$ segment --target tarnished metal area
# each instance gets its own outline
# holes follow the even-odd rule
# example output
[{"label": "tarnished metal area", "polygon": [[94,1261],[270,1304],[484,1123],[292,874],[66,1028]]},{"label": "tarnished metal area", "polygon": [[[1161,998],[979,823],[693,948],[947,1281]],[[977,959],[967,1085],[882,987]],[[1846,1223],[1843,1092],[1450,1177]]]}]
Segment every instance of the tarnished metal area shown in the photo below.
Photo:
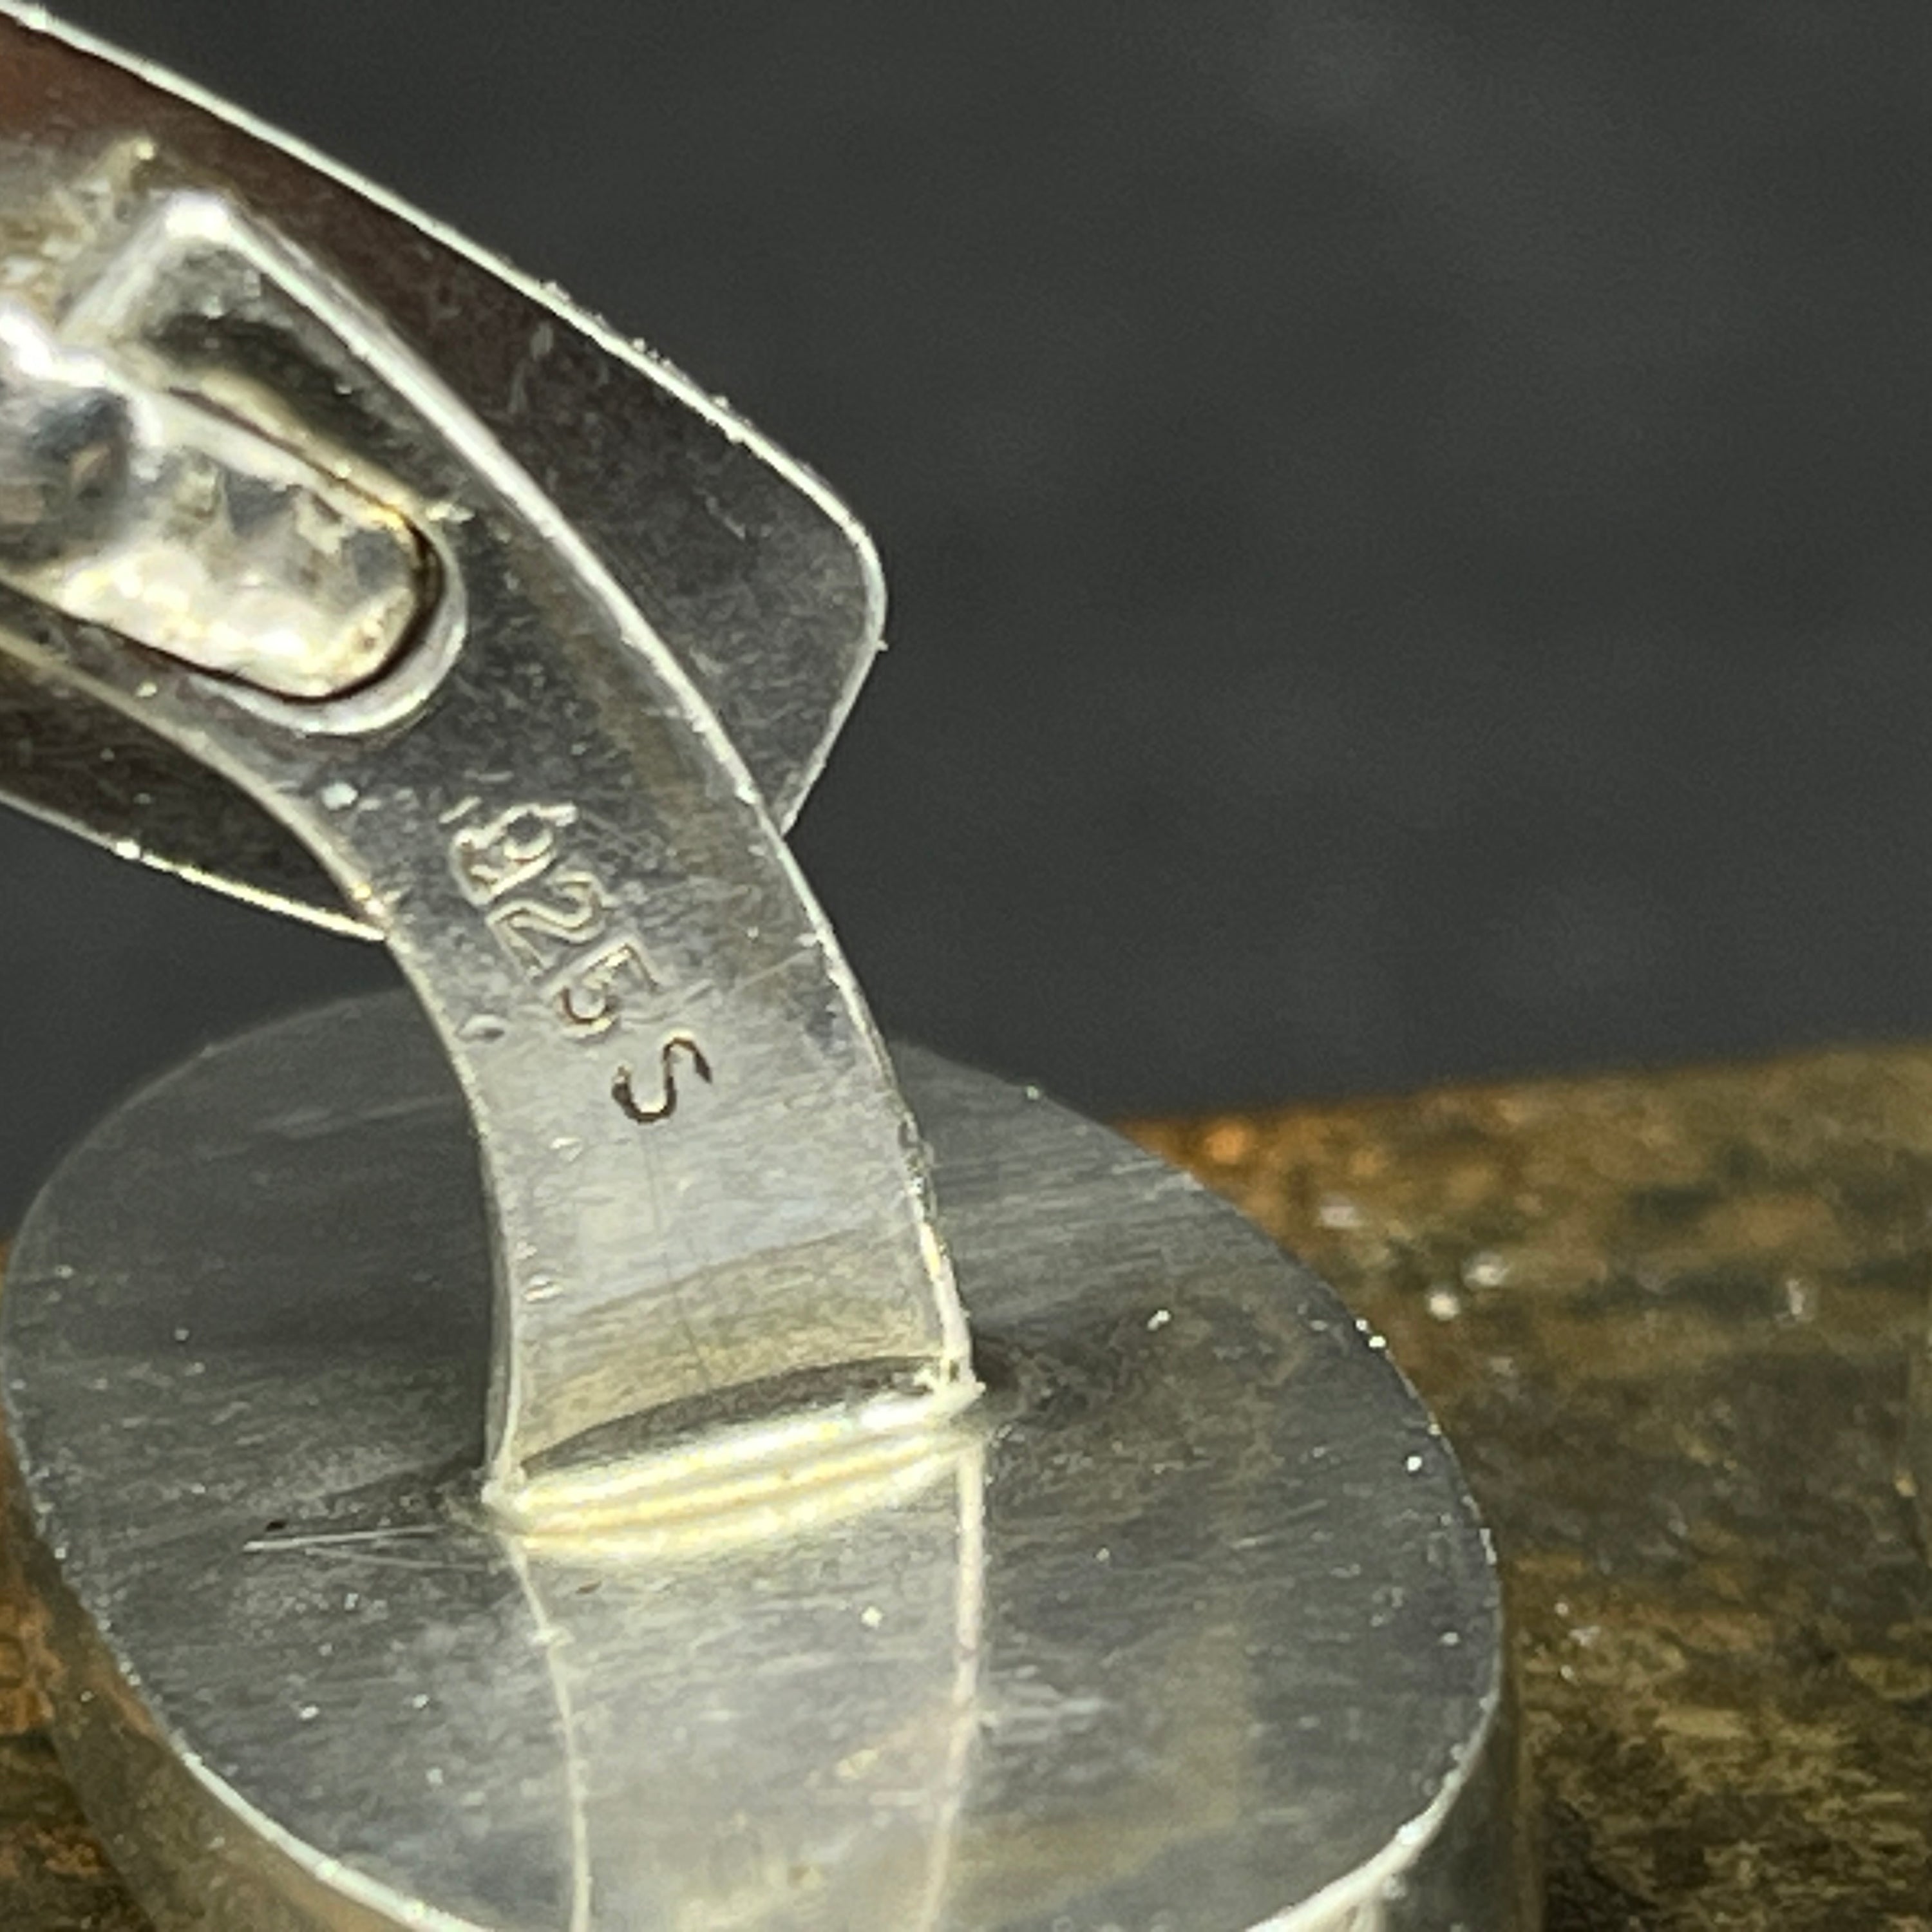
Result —
[{"label": "tarnished metal area", "polygon": [[64,1754],[164,1932],[378,1926],[523,1932],[716,1924],[980,1931],[1162,1924],[1181,1932],[1426,1932],[1520,1924],[1496,1574],[1453,1460],[1379,1345],[1316,1280],[1185,1178],[1039,1098],[917,1054],[904,1060],[974,1322],[987,1396],[947,1429],[694,1510],[671,1502],[605,1534],[520,1537],[479,1514],[460,1475],[476,1459],[488,1359],[486,1220],[472,1175],[461,1100],[406,1001],[332,1008],[236,1042],[152,1089],[71,1159],[20,1236],[8,1270],[3,1342],[26,1565],[45,1610],[32,1640],[54,1687]]}]

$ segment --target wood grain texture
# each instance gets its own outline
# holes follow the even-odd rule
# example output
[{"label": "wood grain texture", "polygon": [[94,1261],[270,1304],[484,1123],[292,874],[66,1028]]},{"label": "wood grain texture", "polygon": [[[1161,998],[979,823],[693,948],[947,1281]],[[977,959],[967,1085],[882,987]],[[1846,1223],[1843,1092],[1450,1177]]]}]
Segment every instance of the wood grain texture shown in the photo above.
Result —
[{"label": "wood grain texture", "polygon": [[0,1563],[0,1927],[20,1932],[146,1932],[146,1922],[122,1889],[63,1777],[46,1731],[46,1712],[28,1678],[21,1606],[9,1564]]},{"label": "wood grain texture", "polygon": [[[1916,1535],[1907,1436],[1910,1377],[1924,1366],[1932,1256],[1932,1049],[1896,1048],[1791,1058],[1754,1066],[1496,1086],[1327,1107],[1136,1124],[1136,1138],[1192,1168],[1323,1270],[1378,1328],[1450,1430],[1496,1531],[1508,1575],[1520,1690],[1547,1860],[1550,1931],[1932,1932],[1932,1576]],[[0,1598],[0,1926],[32,1932],[140,1932],[62,1780],[23,1667],[17,1609]]]},{"label": "wood grain texture", "polygon": [[1932,1925],[1932,1576],[1918,1540],[1906,1442],[1909,1379],[1924,1360],[1932,1242],[1932,1052],[1894,1049],[1791,1058],[1757,1066],[1503,1086],[1322,1108],[1141,1126],[1140,1139],[1191,1166],[1324,1272],[1388,1340],[1456,1444],[1505,1558],[1521,1693],[1547,1857],[1550,1932],[1762,1928],[1764,1932],[1923,1932]]}]

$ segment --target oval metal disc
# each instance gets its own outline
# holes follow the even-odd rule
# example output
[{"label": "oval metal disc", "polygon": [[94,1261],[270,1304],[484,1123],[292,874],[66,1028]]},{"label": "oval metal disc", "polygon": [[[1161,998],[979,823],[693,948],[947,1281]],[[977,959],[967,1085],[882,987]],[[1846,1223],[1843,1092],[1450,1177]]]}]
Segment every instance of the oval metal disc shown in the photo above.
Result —
[{"label": "oval metal disc", "polygon": [[491,1309],[484,1216],[462,1102],[427,1028],[403,1000],[343,1005],[260,1030],[202,1058],[125,1107],[68,1161],[22,1232],[7,1276],[3,1358],[16,1502],[62,1752],[85,1801],[162,1932],[586,1932],[824,1928],[830,1932],[1246,1932],[1522,1925],[1497,1580],[1488,1543],[1450,1455],[1412,1391],[1329,1291],[1192,1181],[1035,1095],[910,1052],[901,1070],[926,1135],[988,1394],[954,1432],[890,1444],[813,1484],[763,1481],[603,1538],[509,1538],[476,1507]]}]

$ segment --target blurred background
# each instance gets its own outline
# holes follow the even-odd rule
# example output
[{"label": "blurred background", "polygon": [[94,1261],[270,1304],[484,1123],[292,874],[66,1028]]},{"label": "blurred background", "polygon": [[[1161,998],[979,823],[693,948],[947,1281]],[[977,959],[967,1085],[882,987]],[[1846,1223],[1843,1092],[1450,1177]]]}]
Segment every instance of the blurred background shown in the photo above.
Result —
[{"label": "blurred background", "polygon": [[[1074,0],[942,7],[896,1],[64,0],[66,16],[176,68],[315,142],[651,341],[820,470],[872,526],[893,586],[893,640],[797,839],[887,1028],[1043,1083],[1095,1111],[1185,1109],[1515,1071],[1734,1054],[1808,1042],[1932,1032],[1932,44],[1922,1]],[[0,814],[0,1228],[65,1141],[134,1081],[248,1018],[387,977],[379,954],[237,908]]]}]

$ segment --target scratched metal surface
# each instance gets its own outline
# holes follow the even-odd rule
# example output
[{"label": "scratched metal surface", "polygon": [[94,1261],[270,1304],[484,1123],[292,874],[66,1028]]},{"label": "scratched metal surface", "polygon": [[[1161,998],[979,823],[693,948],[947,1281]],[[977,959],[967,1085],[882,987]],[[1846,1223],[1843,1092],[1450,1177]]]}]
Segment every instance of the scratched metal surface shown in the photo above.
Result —
[{"label": "scratched metal surface", "polygon": [[[1932,1246],[1932,1048],[1789,1058],[1756,1066],[1470,1089],[1330,1108],[1142,1124],[1140,1138],[1196,1168],[1314,1262],[1378,1324],[1451,1430],[1504,1547],[1517,1621],[1522,1696],[1546,1839],[1551,1932],[1932,1927],[1932,1576],[1916,1549],[1902,1450],[1908,1364],[1922,1340]],[[141,1922],[113,1883],[60,1780],[21,1676],[17,1634],[0,1599],[0,1924],[40,1932],[139,1932]]]}]

